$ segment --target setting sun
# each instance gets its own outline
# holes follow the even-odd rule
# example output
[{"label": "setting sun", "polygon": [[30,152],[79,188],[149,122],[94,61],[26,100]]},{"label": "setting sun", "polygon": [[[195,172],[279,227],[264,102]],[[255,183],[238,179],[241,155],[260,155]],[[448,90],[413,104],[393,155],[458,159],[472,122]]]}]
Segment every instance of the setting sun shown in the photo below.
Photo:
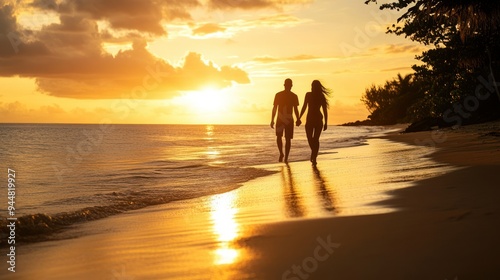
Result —
[{"label": "setting sun", "polygon": [[0,32],[7,35],[0,39],[0,55],[3,59],[0,74],[0,121],[18,123],[97,123],[106,118],[116,123],[199,124],[267,124],[274,94],[281,90],[284,78],[293,78],[293,90],[302,101],[313,80],[319,79],[336,94],[332,97],[330,111],[331,125],[363,119],[370,113],[359,99],[367,86],[383,82],[399,73],[403,75],[411,71],[415,56],[423,50],[404,38],[384,35],[385,27],[394,21],[395,17],[381,12],[376,5],[366,5],[361,1],[277,1],[212,1],[181,1],[173,8],[163,1],[130,1],[130,5],[115,7],[105,1],[88,1],[80,6],[79,1],[34,1],[34,5],[22,4],[26,1],[7,0],[0,3],[0,24],[10,27]]},{"label": "setting sun", "polygon": [[500,215],[498,172],[500,165],[500,57],[500,1],[462,0],[91,0],[0,0],[0,171],[3,190],[0,214],[1,263],[0,280],[47,279],[223,279],[499,279]]},{"label": "setting sun", "polygon": [[221,112],[227,110],[229,104],[229,100],[227,94],[221,90],[216,89],[212,88],[207,88],[202,90],[190,92],[185,94],[182,98],[182,100],[191,111],[196,114],[207,114]]}]

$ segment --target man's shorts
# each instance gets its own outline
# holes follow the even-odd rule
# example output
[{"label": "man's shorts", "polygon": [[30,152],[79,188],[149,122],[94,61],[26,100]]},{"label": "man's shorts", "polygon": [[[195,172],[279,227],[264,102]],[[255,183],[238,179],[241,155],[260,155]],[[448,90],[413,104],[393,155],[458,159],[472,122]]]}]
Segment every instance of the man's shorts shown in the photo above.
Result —
[{"label": "man's shorts", "polygon": [[293,120],[286,124],[283,122],[277,122],[276,125],[276,136],[278,137],[282,137],[284,131],[285,137],[285,138],[289,139],[293,139],[294,129],[294,124]]}]

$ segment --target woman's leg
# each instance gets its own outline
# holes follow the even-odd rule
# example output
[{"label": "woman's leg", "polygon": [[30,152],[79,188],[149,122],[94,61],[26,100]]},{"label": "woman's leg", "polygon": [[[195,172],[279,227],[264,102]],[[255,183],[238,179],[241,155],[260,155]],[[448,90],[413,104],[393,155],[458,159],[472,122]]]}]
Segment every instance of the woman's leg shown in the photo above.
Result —
[{"label": "woman's leg", "polygon": [[320,147],[319,140],[322,131],[323,125],[323,123],[321,122],[319,123],[317,123],[314,127],[312,136],[312,140],[314,148],[312,148],[312,157],[311,155],[312,160],[311,160],[314,164],[315,162],[319,152],[319,145]]},{"label": "woman's leg", "polygon": [[314,143],[313,136],[315,127],[309,124],[306,124],[305,128],[306,132],[306,134],[309,146],[311,149],[311,156],[310,160],[313,161],[313,159]]}]

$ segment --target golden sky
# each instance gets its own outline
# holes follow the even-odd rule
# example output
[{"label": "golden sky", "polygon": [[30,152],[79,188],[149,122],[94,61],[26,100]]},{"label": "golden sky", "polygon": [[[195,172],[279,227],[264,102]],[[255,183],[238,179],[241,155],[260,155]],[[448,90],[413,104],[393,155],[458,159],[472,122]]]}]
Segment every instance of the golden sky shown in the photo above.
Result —
[{"label": "golden sky", "polygon": [[295,84],[292,90],[297,94],[301,103],[313,80],[318,79],[333,92],[330,108],[330,123],[337,124],[366,118],[368,113],[360,101],[363,91],[372,84],[380,84],[396,75],[410,73],[410,66],[418,62],[413,58],[424,49],[407,39],[384,33],[386,27],[396,21],[398,14],[379,10],[376,5],[365,5],[363,0],[116,0],[50,0],[10,1],[0,0],[0,122],[101,123],[158,123],[269,124],[274,94],[283,89],[284,78],[291,78]]}]

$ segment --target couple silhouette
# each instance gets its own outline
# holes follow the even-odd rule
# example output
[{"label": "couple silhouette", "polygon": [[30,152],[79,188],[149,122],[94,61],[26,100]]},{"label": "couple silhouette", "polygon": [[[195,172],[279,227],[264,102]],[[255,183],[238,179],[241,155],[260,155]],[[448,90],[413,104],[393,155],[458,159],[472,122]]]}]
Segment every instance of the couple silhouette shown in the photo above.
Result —
[{"label": "couple silhouette", "polygon": [[[328,98],[330,94],[330,90],[324,87],[319,80],[314,80],[311,85],[311,91],[306,93],[302,107],[299,115],[298,107],[299,103],[297,95],[291,91],[293,84],[292,80],[288,78],[284,81],[284,90],[276,93],[272,111],[272,118],[270,126],[276,130],[277,144],[279,152],[279,162],[283,162],[288,163],[288,159],[294,132],[294,123],[293,112],[298,120],[295,123],[296,127],[302,125],[301,118],[308,107],[305,128],[308,141],[311,150],[311,154],[310,161],[316,166],[319,149],[319,139],[322,131],[327,130],[328,112]],[[282,140],[283,134],[285,137],[285,151],[283,154],[283,145]],[[276,124],[274,121],[277,112]],[[322,108],[323,114],[321,113]]]}]

